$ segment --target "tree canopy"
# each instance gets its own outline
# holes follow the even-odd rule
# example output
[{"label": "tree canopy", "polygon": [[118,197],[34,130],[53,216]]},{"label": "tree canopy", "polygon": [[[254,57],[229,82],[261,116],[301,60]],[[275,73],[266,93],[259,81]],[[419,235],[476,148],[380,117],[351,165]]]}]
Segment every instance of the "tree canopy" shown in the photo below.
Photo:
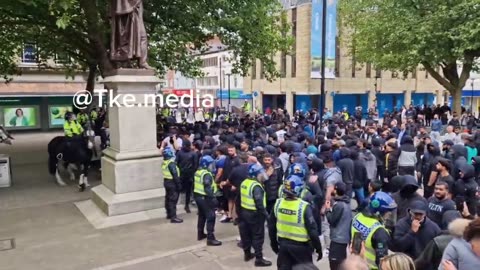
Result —
[{"label": "tree canopy", "polygon": [[[207,49],[207,41],[216,36],[233,52],[233,58],[240,60],[234,63],[234,73],[246,75],[254,59],[260,59],[265,66],[265,77],[271,80],[280,75],[272,56],[278,51],[288,51],[291,45],[291,39],[285,35],[289,28],[284,13],[277,0],[144,0],[144,18],[149,40],[149,64],[157,69],[160,74],[169,69],[181,71],[187,76],[195,77],[201,75],[198,68],[200,63],[198,59],[192,56],[193,52],[201,52]],[[73,60],[64,63],[65,69],[71,74],[79,69],[90,71],[87,89],[92,90],[94,81],[97,74],[102,76],[112,70],[113,66],[109,58],[110,26],[109,0],[17,0],[0,2],[0,36],[3,40],[0,44],[0,73],[6,78],[18,71],[17,64],[25,42],[35,43],[37,47],[38,65],[48,69],[48,60],[60,55],[67,56]]]},{"label": "tree canopy", "polygon": [[371,63],[381,69],[405,72],[412,71],[422,64],[431,76],[453,96],[454,106],[454,111],[460,112],[462,91],[471,73],[479,68],[477,59],[480,55],[480,0],[341,0],[339,4],[341,21],[351,33],[348,40],[351,49],[355,51],[355,56],[358,61]]}]

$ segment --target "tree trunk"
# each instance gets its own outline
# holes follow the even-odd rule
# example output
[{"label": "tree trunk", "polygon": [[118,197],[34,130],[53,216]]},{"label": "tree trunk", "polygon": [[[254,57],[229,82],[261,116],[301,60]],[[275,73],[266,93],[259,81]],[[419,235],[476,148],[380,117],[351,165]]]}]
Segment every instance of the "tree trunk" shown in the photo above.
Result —
[{"label": "tree trunk", "polygon": [[456,111],[458,115],[461,115],[461,105],[462,93],[462,89],[461,87],[457,87],[453,92],[451,90],[450,93],[452,97],[452,113]]},{"label": "tree trunk", "polygon": [[89,72],[87,80],[86,90],[93,94],[93,92],[95,88],[96,75],[97,69],[97,65],[95,64],[91,64],[89,67]]}]

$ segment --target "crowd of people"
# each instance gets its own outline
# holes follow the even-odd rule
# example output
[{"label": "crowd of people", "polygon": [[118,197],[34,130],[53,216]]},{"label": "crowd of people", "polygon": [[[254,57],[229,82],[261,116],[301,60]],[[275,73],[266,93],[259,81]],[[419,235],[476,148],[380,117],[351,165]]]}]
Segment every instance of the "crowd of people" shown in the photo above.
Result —
[{"label": "crowd of people", "polygon": [[285,110],[277,109],[266,115],[245,114],[236,116],[219,110],[205,112],[203,120],[192,123],[179,123],[168,113],[160,116],[159,123],[164,131],[158,144],[165,159],[162,168],[166,193],[167,218],[173,223],[181,223],[176,210],[180,194],[185,193],[185,212],[190,213],[190,204],[194,202],[198,209],[197,240],[206,239],[207,245],[216,246],[223,244],[214,236],[217,215],[221,223],[238,225],[240,237],[238,245],[243,250],[245,262],[254,259],[257,267],[272,265],[262,256],[266,224],[271,248],[278,255],[277,264],[279,269],[292,269],[299,265],[313,267],[300,269],[314,269],[312,255],[315,251],[317,259],[328,258],[330,269],[377,269],[388,270],[419,269],[464,270],[477,269],[480,265],[480,212],[479,195],[480,165],[480,131],[475,131],[475,126],[459,125],[454,112],[445,123],[443,111],[434,114],[430,123],[418,112],[397,113],[386,118],[381,125],[376,119],[351,116],[346,112],[326,114],[323,122],[315,109],[290,115]]}]

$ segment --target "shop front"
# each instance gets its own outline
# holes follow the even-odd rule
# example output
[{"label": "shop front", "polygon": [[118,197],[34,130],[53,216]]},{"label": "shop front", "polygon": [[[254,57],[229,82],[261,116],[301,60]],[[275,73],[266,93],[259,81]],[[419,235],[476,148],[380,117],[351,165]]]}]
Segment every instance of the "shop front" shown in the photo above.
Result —
[{"label": "shop front", "polygon": [[[233,90],[231,88],[230,93],[230,106],[240,108],[244,105],[245,101],[249,102],[253,109],[252,101],[253,99],[252,94],[246,94],[241,90],[237,89]],[[228,89],[223,89],[221,90],[219,89],[216,94],[216,106],[228,108],[229,97],[229,93]]]},{"label": "shop front", "polygon": [[284,95],[273,95],[263,94],[262,99],[263,108],[262,106],[263,113],[264,112],[268,109],[271,110],[280,108],[284,109],[286,106],[286,96]]},{"label": "shop front", "polygon": [[337,112],[342,111],[345,109],[351,114],[355,113],[356,107],[357,107],[361,106],[362,108],[363,113],[367,113],[368,111],[368,94],[366,93],[364,94],[334,94],[333,97],[333,109],[332,113],[336,113]]},{"label": "shop front", "polygon": [[37,97],[0,97],[0,124],[9,130],[47,130],[58,129],[63,127],[66,112],[73,110],[72,102],[73,100],[73,96],[49,97],[51,96],[41,96]]},{"label": "shop front", "polygon": [[436,99],[436,95],[435,94],[427,93],[412,93],[411,97],[412,105],[415,106],[421,106],[428,105],[426,106],[436,105],[435,103]]},{"label": "shop front", "polygon": [[400,93],[396,94],[378,94],[376,95],[378,111],[381,116],[385,111],[392,112],[395,108],[399,110],[404,106],[405,98],[404,93]]}]

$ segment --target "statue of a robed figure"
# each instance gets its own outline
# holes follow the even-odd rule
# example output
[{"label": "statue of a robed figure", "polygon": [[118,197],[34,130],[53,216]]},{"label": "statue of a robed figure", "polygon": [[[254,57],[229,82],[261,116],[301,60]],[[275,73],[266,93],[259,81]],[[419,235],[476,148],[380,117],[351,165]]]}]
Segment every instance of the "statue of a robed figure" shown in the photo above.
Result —
[{"label": "statue of a robed figure", "polygon": [[146,30],[143,19],[143,0],[111,0],[111,26],[112,30],[111,35],[110,54],[111,60],[115,63],[117,68],[122,67],[132,68],[131,60],[138,60],[138,68],[151,69],[147,62],[148,46]]}]

